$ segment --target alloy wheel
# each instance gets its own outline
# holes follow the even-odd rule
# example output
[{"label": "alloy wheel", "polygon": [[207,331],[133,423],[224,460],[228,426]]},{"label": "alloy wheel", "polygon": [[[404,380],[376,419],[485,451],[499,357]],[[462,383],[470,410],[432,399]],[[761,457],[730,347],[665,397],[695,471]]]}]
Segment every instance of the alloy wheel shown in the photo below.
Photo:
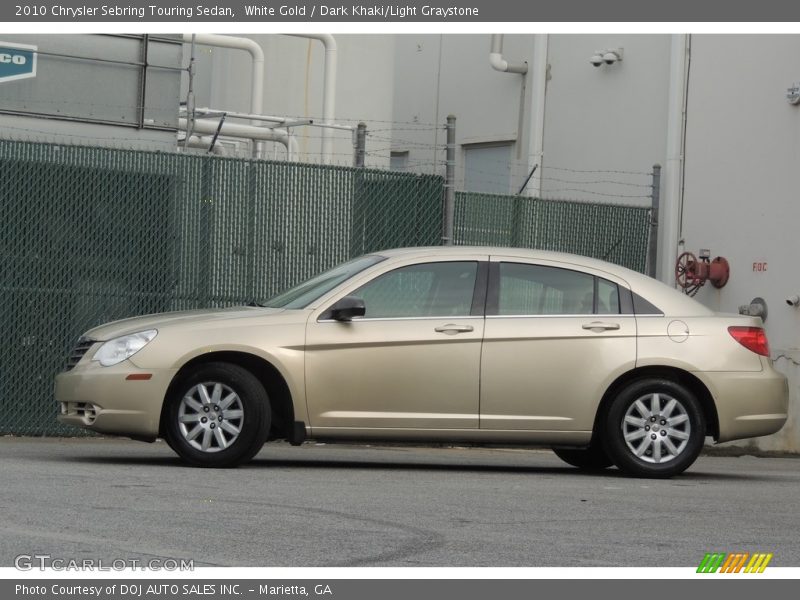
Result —
[{"label": "alloy wheel", "polygon": [[637,457],[645,462],[661,464],[674,460],[684,451],[691,436],[691,426],[689,414],[681,402],[675,398],[663,393],[650,393],[635,400],[627,410],[621,424],[623,436],[628,449]]},{"label": "alloy wheel", "polygon": [[199,383],[188,390],[181,400],[178,409],[178,420],[179,430],[185,441],[192,447],[205,453],[215,453],[230,447],[240,435],[244,421],[244,413],[242,401],[237,393],[224,383],[212,381]]}]

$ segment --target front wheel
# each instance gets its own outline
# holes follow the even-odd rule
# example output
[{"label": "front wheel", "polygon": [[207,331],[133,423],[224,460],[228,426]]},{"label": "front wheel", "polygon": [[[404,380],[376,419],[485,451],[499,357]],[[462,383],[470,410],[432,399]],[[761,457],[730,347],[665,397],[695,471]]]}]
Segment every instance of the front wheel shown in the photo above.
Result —
[{"label": "front wheel", "polygon": [[263,386],[253,374],[238,365],[226,363],[209,363],[198,367],[188,374],[176,388],[175,392],[168,400],[165,429],[166,440],[170,447],[186,462],[194,466],[213,467],[234,467],[249,461],[262,447],[268,435],[270,424],[270,412],[269,399]]},{"label": "front wheel", "polygon": [[696,460],[703,446],[706,426],[702,408],[693,393],[683,385],[669,379],[657,378],[648,378],[633,382],[621,390],[611,404],[606,417],[603,437],[607,454],[621,470],[638,477],[664,478],[673,476],[684,471]]}]

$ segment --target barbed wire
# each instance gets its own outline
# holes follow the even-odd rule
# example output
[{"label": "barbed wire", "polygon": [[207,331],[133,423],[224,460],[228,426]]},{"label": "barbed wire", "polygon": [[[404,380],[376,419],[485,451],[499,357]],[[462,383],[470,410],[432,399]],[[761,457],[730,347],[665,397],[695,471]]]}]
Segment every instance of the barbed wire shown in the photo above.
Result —
[{"label": "barbed wire", "polygon": [[[18,127],[6,125],[3,130],[21,132],[36,139],[27,141],[41,141],[56,138],[112,142],[117,146],[132,142],[140,147],[144,146],[162,150],[173,142],[164,141],[145,136],[139,137],[86,135],[77,133],[48,131],[25,127]],[[540,191],[544,194],[576,193],[609,198],[619,198],[642,199],[650,198],[650,194],[631,194],[613,193],[580,187],[590,185],[618,185],[643,189],[648,189],[648,185],[602,179],[589,181],[579,181],[543,176],[535,174],[534,177],[542,182],[563,183],[567,185],[560,187],[545,187]],[[481,178],[482,183],[507,189],[511,186],[510,169],[508,178],[498,178],[499,173],[464,167],[463,172],[467,174],[478,174],[491,176]],[[385,168],[385,161],[390,158],[386,152],[391,152],[391,146],[365,152],[365,157],[372,160],[371,168]],[[443,162],[419,160],[410,162],[395,171],[407,173],[421,167],[443,167]],[[352,166],[353,153],[349,152],[326,153],[331,163],[341,166]],[[621,171],[583,170],[548,166],[548,169],[581,173],[607,173],[644,174],[640,172]],[[298,154],[295,158],[306,159],[324,156],[323,150],[306,150]],[[232,157],[250,158],[247,150],[233,149]],[[286,159],[285,155],[273,157],[261,157],[268,159]],[[306,139],[321,139],[323,136],[311,135]],[[179,141],[175,138],[175,151]],[[203,148],[193,149],[202,152]],[[270,143],[280,143],[275,140]]]},{"label": "barbed wire", "polygon": [[413,131],[416,132],[433,132],[437,129],[444,129],[443,127],[429,126],[419,127],[414,128],[408,127],[395,127],[383,129],[368,129],[368,133],[399,132]]},{"label": "barbed wire", "polygon": [[546,189],[542,188],[541,192],[551,194],[549,193],[566,192],[582,193],[604,197],[621,198],[637,198],[639,199],[650,198],[650,195],[632,195],[612,193],[606,193],[576,188],[564,188]]},{"label": "barbed wire", "polygon": [[[588,181],[578,180],[567,180],[554,177],[542,176],[537,172],[530,178],[544,182],[548,181],[550,182],[570,184],[575,185],[615,185],[645,189],[651,189],[652,186],[648,184],[638,184],[627,182],[611,180],[592,180]],[[471,174],[475,173],[493,176],[502,175],[497,172],[488,171],[470,167],[463,167],[463,172]],[[510,177],[513,170],[509,167],[508,172]]]}]

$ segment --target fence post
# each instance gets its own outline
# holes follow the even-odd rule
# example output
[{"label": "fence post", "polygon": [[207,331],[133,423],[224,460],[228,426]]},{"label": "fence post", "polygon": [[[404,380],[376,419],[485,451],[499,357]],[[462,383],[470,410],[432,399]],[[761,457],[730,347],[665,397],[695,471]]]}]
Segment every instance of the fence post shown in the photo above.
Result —
[{"label": "fence post", "polygon": [[365,161],[366,124],[363,122],[359,122],[357,126],[356,135],[356,139],[354,159],[354,167],[364,167]]},{"label": "fence post", "polygon": [[454,225],[455,191],[454,183],[455,173],[455,124],[456,118],[453,114],[447,116],[446,135],[446,165],[444,189],[443,218],[443,233],[442,237],[443,245],[452,245],[454,240]]},{"label": "fence post", "polygon": [[185,133],[184,146],[184,150],[188,149],[194,125],[195,117],[195,100],[193,84],[195,73],[195,61],[196,39],[196,34],[192,34],[189,66],[188,67],[188,87],[186,103],[187,119],[187,129]]},{"label": "fence post", "polygon": [[656,271],[658,255],[658,233],[660,194],[661,166],[660,164],[653,165],[652,180],[651,206],[650,225],[648,253],[648,270],[647,274],[651,277],[656,278]]}]

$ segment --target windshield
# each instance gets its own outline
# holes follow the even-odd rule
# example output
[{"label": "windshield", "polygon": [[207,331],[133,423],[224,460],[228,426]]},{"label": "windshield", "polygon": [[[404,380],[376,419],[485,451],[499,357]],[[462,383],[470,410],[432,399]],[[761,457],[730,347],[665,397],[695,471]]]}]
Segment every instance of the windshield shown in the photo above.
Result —
[{"label": "windshield", "polygon": [[305,307],[351,277],[373,265],[385,259],[381,256],[367,255],[353,259],[283,292],[266,301],[263,306],[271,308],[300,309]]}]

